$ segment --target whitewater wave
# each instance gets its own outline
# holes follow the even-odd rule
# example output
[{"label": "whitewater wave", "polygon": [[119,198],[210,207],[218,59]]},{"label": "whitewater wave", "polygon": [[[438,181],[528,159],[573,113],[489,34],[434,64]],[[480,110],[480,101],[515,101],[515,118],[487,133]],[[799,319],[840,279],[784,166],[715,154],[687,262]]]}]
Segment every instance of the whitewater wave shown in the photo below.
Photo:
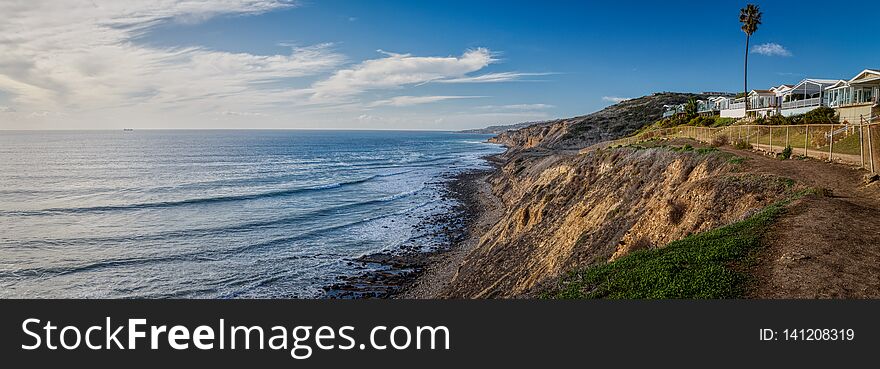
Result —
[{"label": "whitewater wave", "polygon": [[258,193],[196,198],[172,201],[167,201],[127,204],[86,207],[58,208],[53,208],[34,210],[22,210],[0,211],[0,215],[13,216],[35,216],[72,213],[76,214],[98,212],[105,212],[125,210],[135,210],[161,208],[224,202],[256,200],[265,198],[282,197],[302,193],[314,192],[364,183],[379,178],[403,174],[410,171],[403,171],[394,173],[376,174],[360,179],[315,186],[262,192]]},{"label": "whitewater wave", "polygon": [[[211,249],[200,250],[192,252],[161,255],[155,255],[126,258],[108,259],[77,265],[35,268],[24,268],[12,270],[0,271],[0,278],[48,278],[75,273],[87,272],[102,269],[170,262],[187,261],[193,262],[206,261],[218,261],[234,255],[270,247],[288,244],[292,242],[309,238],[328,232],[347,228],[391,217],[404,215],[433,204],[429,201],[416,206],[385,214],[365,218],[341,224],[311,230],[292,236],[281,237],[265,241],[221,250]],[[298,256],[288,256],[288,258],[312,258],[320,254],[310,253],[305,253]]]}]

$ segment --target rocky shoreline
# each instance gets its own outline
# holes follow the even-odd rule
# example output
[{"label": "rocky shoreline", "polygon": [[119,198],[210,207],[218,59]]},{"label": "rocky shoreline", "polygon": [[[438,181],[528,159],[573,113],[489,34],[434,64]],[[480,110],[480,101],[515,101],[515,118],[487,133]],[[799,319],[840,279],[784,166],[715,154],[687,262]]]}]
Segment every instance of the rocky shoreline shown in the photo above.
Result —
[{"label": "rocky shoreline", "polygon": [[[475,232],[477,227],[486,219],[488,196],[493,197],[489,185],[485,180],[496,170],[499,159],[496,155],[484,158],[493,164],[493,169],[468,171],[454,175],[444,186],[440,197],[456,199],[456,205],[448,212],[424,220],[416,227],[432,230],[434,238],[442,240],[442,246],[428,251],[413,249],[404,249],[393,253],[385,252],[371,254],[349,261],[370,270],[358,275],[343,278],[336,284],[325,287],[325,298],[355,299],[362,298],[432,298],[437,297],[444,284],[454,276],[454,272],[465,253],[482,232]],[[454,263],[456,268],[449,268]]]}]

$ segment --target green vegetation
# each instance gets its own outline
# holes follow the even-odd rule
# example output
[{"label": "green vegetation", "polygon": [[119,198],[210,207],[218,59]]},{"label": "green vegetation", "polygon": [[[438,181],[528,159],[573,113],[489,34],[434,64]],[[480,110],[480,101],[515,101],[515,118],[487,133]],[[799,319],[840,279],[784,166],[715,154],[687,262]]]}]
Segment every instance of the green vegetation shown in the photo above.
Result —
[{"label": "green vegetation", "polygon": [[698,104],[696,98],[690,98],[684,106],[684,111],[686,119],[692,119],[698,115]]},{"label": "green vegetation", "polygon": [[804,114],[796,115],[788,117],[776,115],[766,118],[760,118],[755,121],[754,124],[759,125],[793,125],[816,124],[839,124],[839,117],[833,108],[825,107],[819,107]]},{"label": "green vegetation", "polygon": [[785,148],[780,155],[779,153],[779,158],[783,160],[787,160],[791,159],[792,153],[792,148],[790,145],[785,147]]},{"label": "green vegetation", "polygon": [[751,144],[744,139],[738,139],[738,140],[734,142],[734,148],[742,150],[751,150],[752,148]]},{"label": "green vegetation", "polygon": [[716,147],[704,147],[696,150],[697,153],[700,154],[706,154],[719,151]]},{"label": "green vegetation", "polygon": [[573,298],[610,298],[633,299],[684,298],[733,298],[742,296],[745,284],[750,277],[740,271],[741,267],[750,263],[755,251],[761,247],[760,241],[768,228],[784,211],[787,200],[769,206],[745,220],[721,228],[690,236],[661,248],[636,251],[613,262],[598,265],[570,273],[560,281],[558,290],[546,293],[541,297],[566,299]]},{"label": "green vegetation", "polygon": [[742,164],[744,161],[745,163],[746,158],[741,157],[737,156],[734,156],[728,160],[728,163],[735,164]]},{"label": "green vegetation", "polygon": [[734,118],[732,118],[714,117],[714,123],[713,123],[709,126],[715,128],[729,126],[733,124],[738,120]]},{"label": "green vegetation", "polygon": [[[850,134],[845,136],[841,139],[838,139],[839,135],[835,135],[835,141],[833,147],[833,153],[838,154],[861,155],[860,139],[858,134]],[[829,144],[825,144],[815,149],[825,152],[829,150]]]},{"label": "green vegetation", "polygon": [[675,152],[690,152],[694,150],[694,149],[690,144],[686,144],[686,145],[679,147],[674,146],[670,146],[669,149]]}]

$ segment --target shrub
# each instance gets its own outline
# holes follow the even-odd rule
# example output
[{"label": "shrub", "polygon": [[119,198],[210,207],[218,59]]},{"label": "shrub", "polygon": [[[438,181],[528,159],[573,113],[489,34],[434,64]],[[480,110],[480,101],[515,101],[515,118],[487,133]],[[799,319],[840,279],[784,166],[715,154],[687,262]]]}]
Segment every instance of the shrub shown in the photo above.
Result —
[{"label": "shrub", "polygon": [[792,119],[789,118],[784,116],[778,115],[774,115],[765,120],[765,124],[774,125],[788,125],[793,124]]},{"label": "shrub", "polygon": [[833,108],[825,107],[819,107],[804,114],[792,118],[798,123],[795,124],[835,124],[839,122],[839,117]]},{"label": "shrub", "polygon": [[715,117],[696,116],[688,122],[688,125],[705,127],[709,127],[714,125],[716,121]]},{"label": "shrub", "polygon": [[744,139],[739,139],[734,144],[735,149],[748,150],[752,149],[752,148],[751,144]]},{"label": "shrub", "polygon": [[729,141],[728,137],[725,135],[716,135],[712,140],[710,144],[713,147],[719,147],[727,145]]},{"label": "shrub", "polygon": [[726,118],[716,117],[714,123],[710,126],[713,127],[722,127],[731,125],[736,122],[736,118]]},{"label": "shrub", "polygon": [[780,155],[780,158],[784,160],[787,160],[791,158],[792,154],[792,147],[789,145],[785,147],[785,148]]},{"label": "shrub", "polygon": [[707,154],[713,152],[717,152],[718,150],[717,148],[713,147],[706,147],[702,148],[696,149],[696,152],[699,154]]}]

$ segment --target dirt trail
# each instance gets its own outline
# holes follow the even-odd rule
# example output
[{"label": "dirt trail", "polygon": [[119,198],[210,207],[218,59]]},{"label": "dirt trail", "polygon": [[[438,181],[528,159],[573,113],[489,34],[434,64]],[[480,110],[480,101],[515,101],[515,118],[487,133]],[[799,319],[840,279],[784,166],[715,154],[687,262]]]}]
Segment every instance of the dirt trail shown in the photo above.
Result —
[{"label": "dirt trail", "polygon": [[864,179],[865,171],[839,164],[832,164],[814,160],[780,160],[752,152],[726,148],[722,150],[750,159],[744,163],[748,172],[767,173],[790,178],[806,186],[831,190],[828,196],[807,196],[791,205],[786,215],[775,224],[766,237],[768,247],[760,256],[754,273],[759,281],[748,297],[759,298],[880,298],[880,186],[877,182],[866,185]]}]

